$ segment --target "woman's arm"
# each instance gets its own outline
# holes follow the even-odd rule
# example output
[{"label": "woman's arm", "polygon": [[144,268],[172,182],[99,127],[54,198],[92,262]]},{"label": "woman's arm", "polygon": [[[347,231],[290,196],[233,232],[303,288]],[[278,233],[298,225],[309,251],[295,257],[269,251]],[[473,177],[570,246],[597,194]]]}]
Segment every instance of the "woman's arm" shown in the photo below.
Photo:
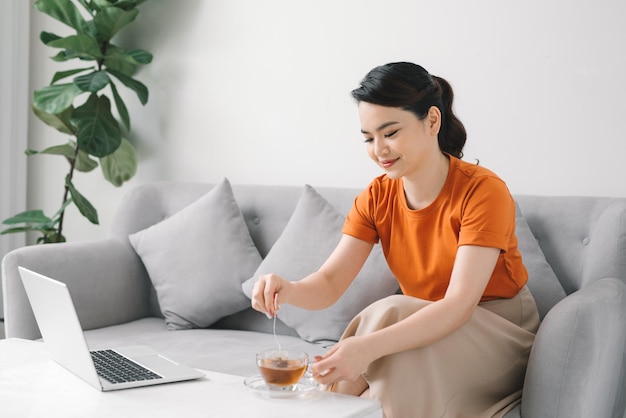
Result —
[{"label": "woman's arm", "polygon": [[261,275],[254,286],[252,297],[252,308],[272,316],[274,315],[274,294],[277,294],[276,304],[285,303],[311,310],[323,309],[335,303],[347,289],[361,269],[374,245],[348,235],[343,235],[339,243],[333,252],[317,272],[313,273],[301,280],[292,282],[274,274]]},{"label": "woman's arm", "polygon": [[319,383],[326,384],[341,380],[354,380],[365,370],[370,363],[383,356],[398,352],[429,345],[445,337],[463,325],[471,316],[479,302],[491,276],[500,252],[497,248],[474,246],[459,246],[448,288],[444,298],[428,305],[400,322],[370,334],[346,339],[339,342],[316,363],[312,365],[312,371]]}]

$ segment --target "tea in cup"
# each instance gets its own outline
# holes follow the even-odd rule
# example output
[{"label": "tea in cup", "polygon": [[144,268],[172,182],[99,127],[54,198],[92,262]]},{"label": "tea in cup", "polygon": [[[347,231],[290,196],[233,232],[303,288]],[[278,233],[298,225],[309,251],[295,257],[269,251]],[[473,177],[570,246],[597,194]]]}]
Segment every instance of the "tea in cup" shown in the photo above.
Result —
[{"label": "tea in cup", "polygon": [[302,351],[288,350],[267,350],[256,354],[257,365],[262,376],[269,390],[290,391],[295,390],[297,384],[305,373],[309,362],[308,354]]}]

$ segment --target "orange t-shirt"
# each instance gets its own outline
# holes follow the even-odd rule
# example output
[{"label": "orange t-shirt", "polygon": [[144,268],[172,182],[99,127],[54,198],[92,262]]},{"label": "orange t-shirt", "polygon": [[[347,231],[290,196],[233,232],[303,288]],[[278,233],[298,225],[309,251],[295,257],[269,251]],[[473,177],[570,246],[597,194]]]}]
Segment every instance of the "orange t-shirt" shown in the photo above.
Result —
[{"label": "orange t-shirt", "polygon": [[368,242],[375,243],[380,241],[390,269],[397,279],[404,294],[433,301],[443,298],[448,286],[458,246],[473,245],[499,248],[501,252],[481,301],[514,297],[526,283],[528,275],[522,261],[515,232],[515,206],[514,201],[505,183],[491,171],[478,165],[471,164],[450,156],[450,166],[446,181],[437,198],[428,207],[418,210],[410,210],[405,198],[402,179],[393,180],[384,175],[378,177],[356,198],[353,206],[346,219],[342,232]]}]

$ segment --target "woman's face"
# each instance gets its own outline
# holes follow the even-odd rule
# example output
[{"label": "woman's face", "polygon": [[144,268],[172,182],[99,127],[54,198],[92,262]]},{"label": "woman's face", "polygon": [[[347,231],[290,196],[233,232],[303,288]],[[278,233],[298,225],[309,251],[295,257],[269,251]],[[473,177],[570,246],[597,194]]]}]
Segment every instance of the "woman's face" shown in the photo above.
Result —
[{"label": "woman's face", "polygon": [[419,120],[413,113],[400,108],[377,105],[365,102],[360,102],[358,107],[361,124],[361,131],[365,137],[368,153],[372,160],[383,169],[388,176],[393,179],[418,175],[421,167],[425,167],[429,162],[436,161],[435,157],[440,157],[441,152],[438,145],[437,136],[440,127],[441,117],[439,110],[432,106],[424,120]]}]

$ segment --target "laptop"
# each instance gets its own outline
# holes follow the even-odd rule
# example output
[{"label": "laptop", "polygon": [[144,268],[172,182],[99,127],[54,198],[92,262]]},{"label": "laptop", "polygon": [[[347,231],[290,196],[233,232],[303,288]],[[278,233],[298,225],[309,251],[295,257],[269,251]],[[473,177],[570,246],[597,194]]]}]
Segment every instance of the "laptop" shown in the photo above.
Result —
[{"label": "laptop", "polygon": [[[196,379],[206,376],[197,370],[166,358],[147,346],[135,346],[103,350],[89,351],[67,284],[63,283],[19,266],[18,269],[45,344],[53,360],[100,391],[108,391]],[[130,363],[120,366],[115,362]]]}]

